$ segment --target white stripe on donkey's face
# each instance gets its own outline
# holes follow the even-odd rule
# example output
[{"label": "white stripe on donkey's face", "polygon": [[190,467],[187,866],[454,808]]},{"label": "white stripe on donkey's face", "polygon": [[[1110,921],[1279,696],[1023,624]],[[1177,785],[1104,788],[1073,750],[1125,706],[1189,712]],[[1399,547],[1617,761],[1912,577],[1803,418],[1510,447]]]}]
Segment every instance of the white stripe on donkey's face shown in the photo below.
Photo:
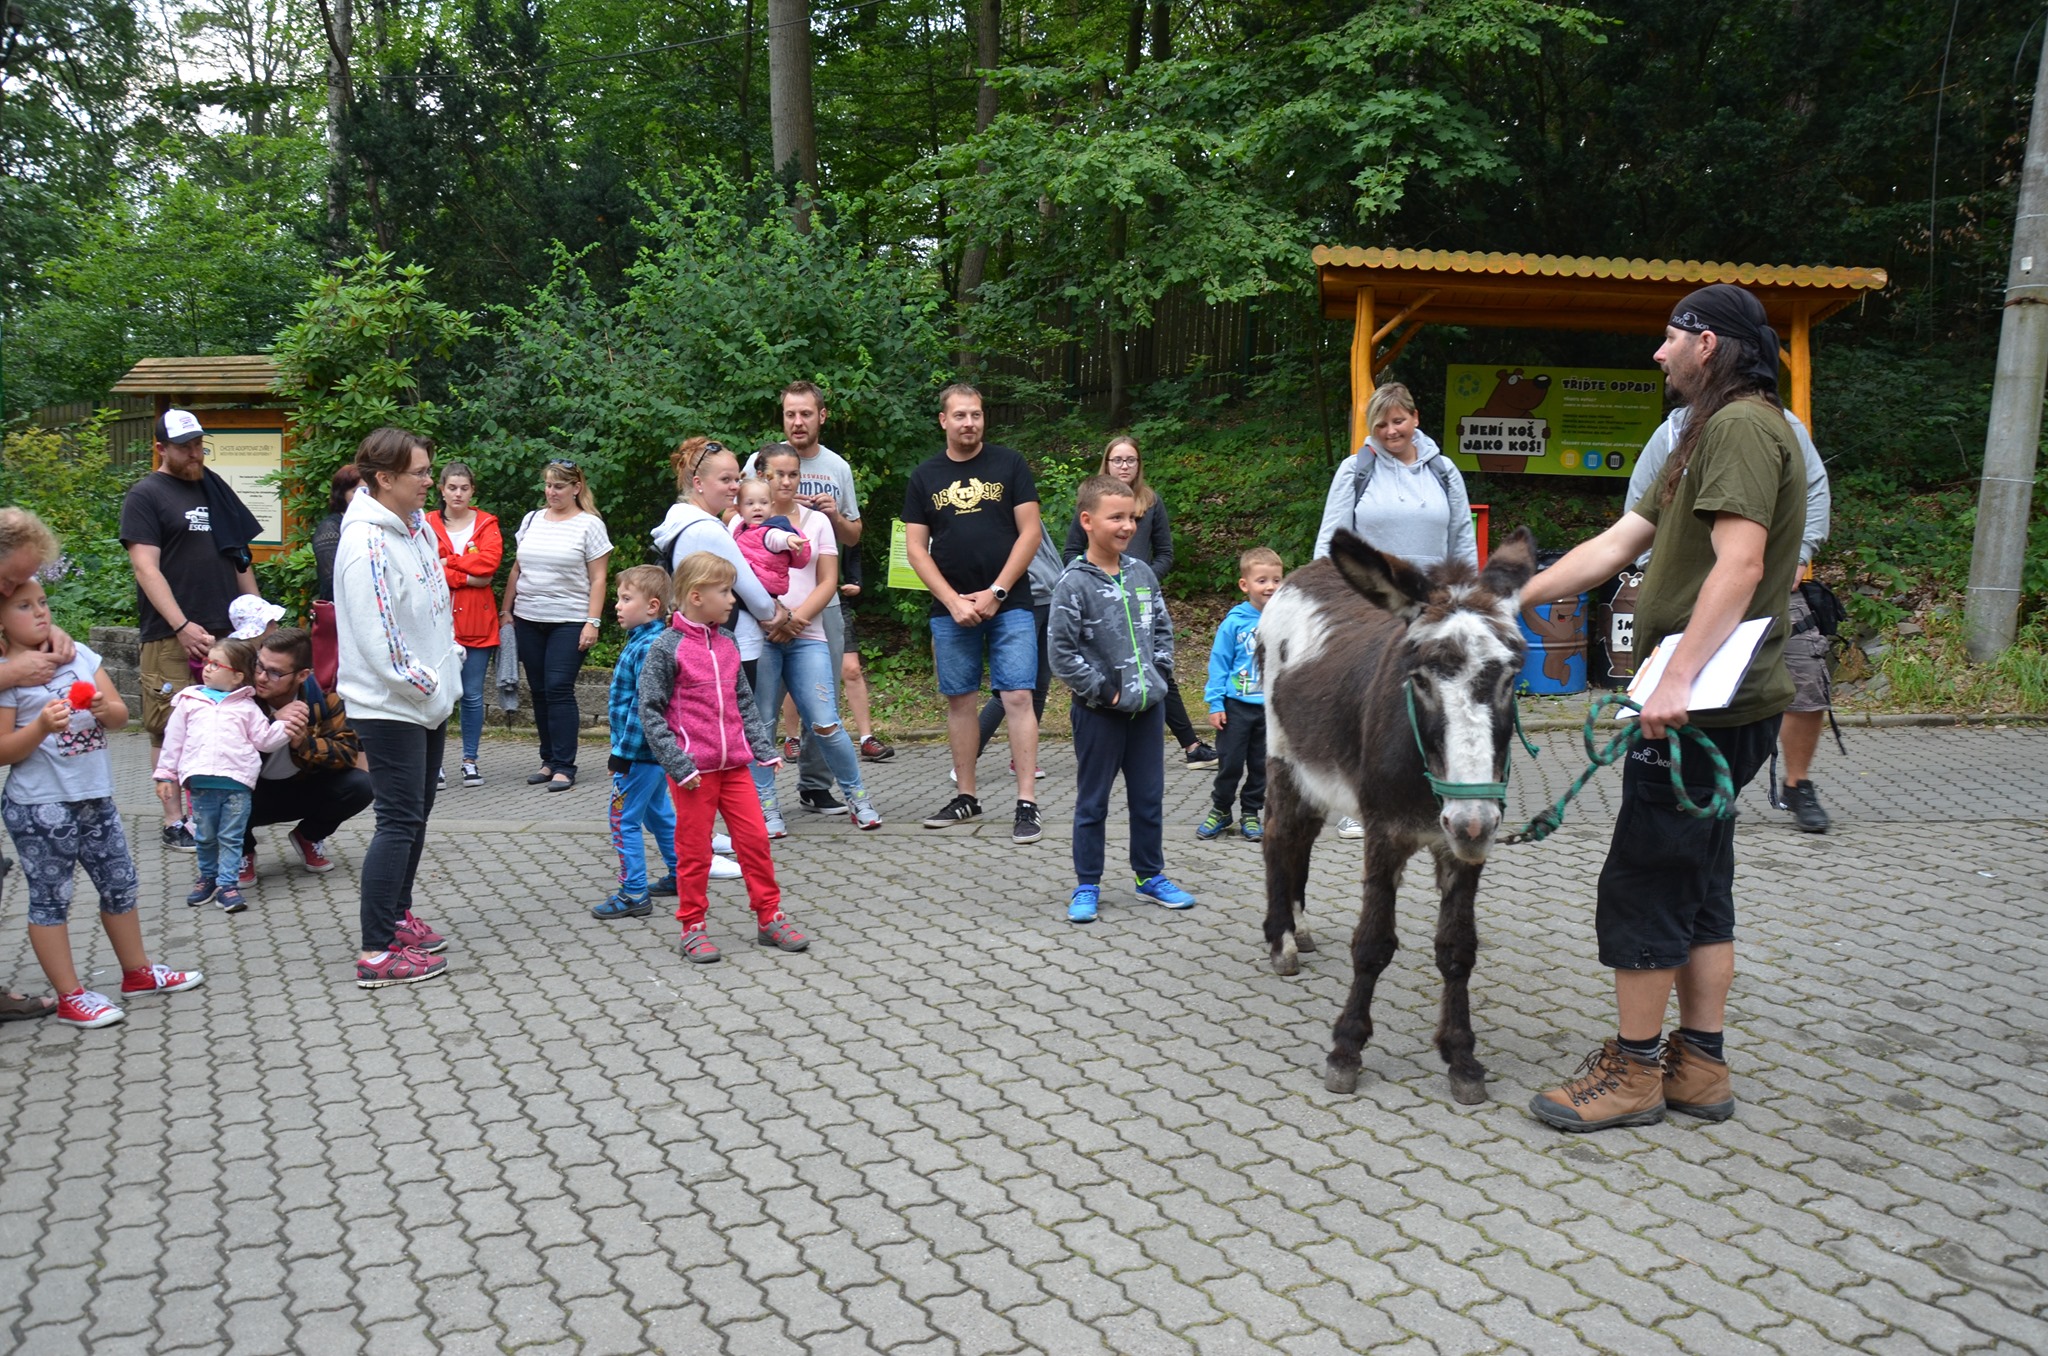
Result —
[{"label": "white stripe on donkey's face", "polygon": [[[1500,626],[1515,627],[1516,602],[1502,599],[1491,613],[1460,610],[1438,620],[1419,621],[1410,630],[1410,642],[1430,658],[1415,669],[1412,680],[1417,717],[1425,730],[1441,729],[1439,745],[1442,757],[1439,779],[1450,782],[1493,782],[1498,778],[1505,732],[1496,730],[1495,712],[1511,701],[1522,657],[1503,638]],[[1465,861],[1484,861],[1501,820],[1501,807],[1492,800],[1445,800],[1439,817],[1452,852]],[[1461,601],[1462,588],[1452,590],[1453,601]]]}]

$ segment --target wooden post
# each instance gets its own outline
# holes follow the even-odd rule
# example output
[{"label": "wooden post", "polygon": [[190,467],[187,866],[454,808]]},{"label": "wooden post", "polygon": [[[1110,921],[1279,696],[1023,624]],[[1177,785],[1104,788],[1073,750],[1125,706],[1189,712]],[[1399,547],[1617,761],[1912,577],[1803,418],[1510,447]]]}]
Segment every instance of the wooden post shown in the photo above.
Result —
[{"label": "wooden post", "polygon": [[1364,443],[1370,431],[1367,421],[1367,408],[1374,389],[1373,351],[1375,330],[1374,290],[1368,285],[1361,285],[1356,294],[1353,338],[1350,357],[1352,405],[1350,423],[1350,440],[1346,454],[1355,453]]},{"label": "wooden post", "polygon": [[1794,311],[1790,340],[1791,402],[1793,410],[1807,427],[1810,434],[1814,431],[1811,405],[1812,395],[1812,372],[1810,352],[1811,309],[1802,302]]}]

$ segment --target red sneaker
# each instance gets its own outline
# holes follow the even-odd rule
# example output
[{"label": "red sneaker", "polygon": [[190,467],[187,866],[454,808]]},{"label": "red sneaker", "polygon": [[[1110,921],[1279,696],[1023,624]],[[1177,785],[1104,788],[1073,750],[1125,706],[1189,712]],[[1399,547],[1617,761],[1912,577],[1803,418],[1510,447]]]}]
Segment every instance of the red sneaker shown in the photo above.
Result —
[{"label": "red sneaker", "polygon": [[310,872],[323,873],[333,869],[334,863],[324,855],[324,841],[318,842],[307,839],[295,828],[288,835],[289,840],[298,853],[305,868]]},{"label": "red sneaker", "polygon": [[771,946],[786,952],[801,952],[808,948],[809,940],[787,916],[779,912],[771,918],[758,923],[757,944],[763,946]]},{"label": "red sneaker", "polygon": [[243,855],[238,877],[238,887],[249,887],[255,885],[257,878],[257,872],[255,855],[253,851]]},{"label": "red sneaker", "polygon": [[396,945],[407,947],[429,954],[441,951],[447,946],[447,938],[419,920],[409,910],[401,919],[394,929],[394,941]]},{"label": "red sneaker", "polygon": [[448,965],[445,959],[394,943],[393,947],[377,960],[358,959],[356,967],[357,983],[360,988],[371,989],[428,980],[444,974]]},{"label": "red sneaker", "polygon": [[204,981],[203,972],[179,972],[161,964],[153,964],[124,974],[121,989],[123,996],[153,992],[161,993],[178,992],[197,987]]},{"label": "red sneaker", "polygon": [[59,997],[55,1017],[58,1022],[81,1028],[96,1028],[120,1022],[124,1019],[125,1013],[103,995],[80,988],[77,992]]}]

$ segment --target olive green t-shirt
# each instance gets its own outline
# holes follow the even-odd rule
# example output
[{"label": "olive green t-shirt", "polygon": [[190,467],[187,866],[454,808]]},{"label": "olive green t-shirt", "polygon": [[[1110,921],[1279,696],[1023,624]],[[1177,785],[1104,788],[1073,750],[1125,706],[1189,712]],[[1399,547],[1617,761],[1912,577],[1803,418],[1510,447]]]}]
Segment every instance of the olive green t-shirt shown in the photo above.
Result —
[{"label": "olive green t-shirt", "polygon": [[1686,630],[1701,587],[1717,561],[1711,534],[1716,513],[1733,513],[1767,528],[1764,571],[1742,619],[1773,617],[1777,622],[1752,662],[1730,708],[1700,713],[1695,722],[1710,729],[1743,725],[1781,713],[1794,697],[1794,686],[1783,662],[1789,594],[1795,581],[1805,514],[1804,459],[1783,413],[1760,400],[1740,398],[1713,414],[1669,504],[1660,506],[1661,480],[1632,510],[1657,525],[1651,557],[1636,603],[1637,654],[1646,654],[1667,635]]}]

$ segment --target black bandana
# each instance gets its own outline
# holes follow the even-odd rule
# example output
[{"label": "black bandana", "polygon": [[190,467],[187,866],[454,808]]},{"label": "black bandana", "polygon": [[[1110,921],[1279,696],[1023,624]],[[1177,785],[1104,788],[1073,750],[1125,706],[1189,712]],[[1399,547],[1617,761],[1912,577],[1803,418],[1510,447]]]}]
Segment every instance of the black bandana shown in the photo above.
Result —
[{"label": "black bandana", "polygon": [[1750,345],[1755,359],[1742,374],[1775,391],[1778,384],[1780,342],[1759,301],[1745,289],[1731,284],[1713,284],[1690,293],[1677,304],[1668,322],[1672,327],[1694,333],[1710,331],[1722,337],[1740,339]]}]

